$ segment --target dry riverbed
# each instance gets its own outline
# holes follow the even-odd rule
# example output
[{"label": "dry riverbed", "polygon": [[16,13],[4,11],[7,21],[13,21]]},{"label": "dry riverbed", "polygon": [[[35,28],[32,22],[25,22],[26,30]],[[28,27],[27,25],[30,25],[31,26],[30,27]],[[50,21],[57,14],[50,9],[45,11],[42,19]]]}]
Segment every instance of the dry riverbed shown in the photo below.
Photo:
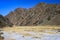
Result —
[{"label": "dry riverbed", "polygon": [[[0,29],[1,30],[3,31],[0,31],[1,32],[2,32],[4,33],[0,36],[4,37],[4,40],[60,40],[60,27],[55,26],[51,27],[53,26],[32,26],[34,27],[30,26],[29,27],[27,26],[16,26],[18,27],[15,26],[13,27],[6,27],[2,29]],[[2,40],[1,38],[0,40]]]}]

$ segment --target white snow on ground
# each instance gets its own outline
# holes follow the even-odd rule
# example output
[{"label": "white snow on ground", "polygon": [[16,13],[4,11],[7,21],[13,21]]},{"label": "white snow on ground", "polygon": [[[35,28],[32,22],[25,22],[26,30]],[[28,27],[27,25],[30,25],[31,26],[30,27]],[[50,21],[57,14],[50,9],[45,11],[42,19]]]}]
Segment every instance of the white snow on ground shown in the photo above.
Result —
[{"label": "white snow on ground", "polygon": [[0,36],[3,36],[4,38],[4,40],[60,40],[60,34],[59,34],[54,31],[51,31],[55,33],[53,34],[49,34],[48,32],[50,31],[40,32],[36,32],[28,31],[30,32],[27,31],[25,32],[31,34],[31,36],[25,36],[23,31],[22,33],[24,34],[19,34],[18,32],[14,32],[12,31],[9,33],[5,31],[3,31],[4,34]]}]

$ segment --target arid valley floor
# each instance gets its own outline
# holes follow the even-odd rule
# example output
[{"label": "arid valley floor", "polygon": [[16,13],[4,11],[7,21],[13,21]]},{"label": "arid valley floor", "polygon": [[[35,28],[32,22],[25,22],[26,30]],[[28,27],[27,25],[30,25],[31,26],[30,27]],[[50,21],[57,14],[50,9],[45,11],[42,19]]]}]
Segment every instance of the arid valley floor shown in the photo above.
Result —
[{"label": "arid valley floor", "polygon": [[0,31],[4,33],[0,36],[4,37],[4,39],[0,39],[1,40],[60,40],[60,26],[56,27],[58,26],[16,26],[18,27],[14,26],[15,27],[7,27],[0,29],[1,30],[3,31]]}]

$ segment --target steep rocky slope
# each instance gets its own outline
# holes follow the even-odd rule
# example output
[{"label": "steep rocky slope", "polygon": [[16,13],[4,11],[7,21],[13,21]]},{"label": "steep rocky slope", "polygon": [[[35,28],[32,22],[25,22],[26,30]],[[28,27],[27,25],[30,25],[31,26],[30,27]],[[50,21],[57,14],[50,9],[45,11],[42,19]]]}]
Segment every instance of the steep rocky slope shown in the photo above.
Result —
[{"label": "steep rocky slope", "polygon": [[12,26],[12,23],[9,22],[8,18],[4,17],[1,15],[0,16],[0,28],[7,26]]},{"label": "steep rocky slope", "polygon": [[15,25],[24,26],[30,26],[34,25],[32,26],[39,25],[60,25],[60,4],[50,4],[40,3],[35,6],[35,7],[27,9],[23,8],[18,8],[12,12],[11,12],[7,15],[6,16],[9,20],[9,21]]}]

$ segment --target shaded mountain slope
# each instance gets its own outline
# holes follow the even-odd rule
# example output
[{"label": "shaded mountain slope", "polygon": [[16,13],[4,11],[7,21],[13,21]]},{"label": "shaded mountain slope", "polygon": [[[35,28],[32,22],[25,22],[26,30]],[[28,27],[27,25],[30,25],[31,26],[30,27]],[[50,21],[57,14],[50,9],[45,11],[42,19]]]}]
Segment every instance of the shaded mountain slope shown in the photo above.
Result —
[{"label": "shaded mountain slope", "polygon": [[4,17],[1,15],[0,16],[0,28],[7,26],[12,26],[12,23],[9,22],[8,18]]}]

